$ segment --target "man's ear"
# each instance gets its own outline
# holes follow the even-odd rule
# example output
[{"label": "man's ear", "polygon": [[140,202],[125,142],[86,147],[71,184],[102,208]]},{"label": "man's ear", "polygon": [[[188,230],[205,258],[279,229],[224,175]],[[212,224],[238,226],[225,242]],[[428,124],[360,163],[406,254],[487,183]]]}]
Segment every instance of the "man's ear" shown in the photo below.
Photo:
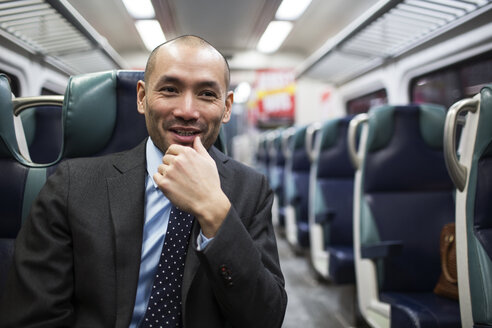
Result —
[{"label": "man's ear", "polygon": [[145,109],[144,105],[146,93],[145,95],[145,82],[141,80],[140,79],[137,83],[137,109],[140,114],[144,114],[145,113]]},{"label": "man's ear", "polygon": [[231,113],[233,101],[233,91],[229,91],[226,96],[225,108],[224,113],[222,120],[222,123],[228,123],[231,117]]}]

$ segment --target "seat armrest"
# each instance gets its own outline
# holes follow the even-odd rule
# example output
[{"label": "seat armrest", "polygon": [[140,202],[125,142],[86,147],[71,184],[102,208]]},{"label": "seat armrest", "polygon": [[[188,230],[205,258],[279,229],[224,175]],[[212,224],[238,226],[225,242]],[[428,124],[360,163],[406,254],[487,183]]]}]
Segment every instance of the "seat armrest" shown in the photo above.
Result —
[{"label": "seat armrest", "polygon": [[391,256],[399,255],[403,247],[403,241],[382,241],[381,242],[374,244],[363,246],[361,248],[361,258],[372,259],[385,258]]}]

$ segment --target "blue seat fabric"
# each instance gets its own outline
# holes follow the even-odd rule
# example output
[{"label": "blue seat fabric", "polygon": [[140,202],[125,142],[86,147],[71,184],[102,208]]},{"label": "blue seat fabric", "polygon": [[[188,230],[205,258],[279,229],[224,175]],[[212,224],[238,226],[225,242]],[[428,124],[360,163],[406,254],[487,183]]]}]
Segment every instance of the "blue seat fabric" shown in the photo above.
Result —
[{"label": "blue seat fabric", "polygon": [[11,158],[0,158],[0,179],[1,183],[0,194],[0,294],[3,289],[9,268],[10,268],[12,259],[15,239],[21,226],[22,219],[23,201],[26,182],[29,169]]},{"label": "blue seat fabric", "polygon": [[354,251],[352,246],[340,246],[328,246],[327,249],[330,255],[329,260],[329,276],[331,281],[337,284],[350,284],[355,283]]},{"label": "blue seat fabric", "polygon": [[432,328],[436,327],[443,328],[461,328],[459,303],[455,301],[430,293],[393,293],[387,292],[380,295],[381,300],[391,305],[391,328],[413,327],[424,328]]},{"label": "blue seat fabric", "polygon": [[[57,160],[62,147],[62,112],[60,107],[48,106],[43,106],[27,110],[21,114],[21,117],[26,116],[23,120],[25,134],[28,144],[29,152],[31,159],[34,163],[40,163],[44,164],[53,162]],[[30,113],[25,113],[29,111],[33,111]]]}]

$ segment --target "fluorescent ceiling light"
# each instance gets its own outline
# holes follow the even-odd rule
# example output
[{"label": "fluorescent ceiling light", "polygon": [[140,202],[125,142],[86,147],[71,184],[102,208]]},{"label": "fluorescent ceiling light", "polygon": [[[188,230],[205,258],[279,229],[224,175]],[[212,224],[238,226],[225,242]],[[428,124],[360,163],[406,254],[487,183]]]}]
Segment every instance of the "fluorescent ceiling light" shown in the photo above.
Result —
[{"label": "fluorescent ceiling light", "polygon": [[311,0],[283,0],[276,13],[275,19],[280,20],[295,20],[299,18],[304,12],[311,2]]},{"label": "fluorescent ceiling light", "polygon": [[272,21],[270,23],[260,39],[257,46],[257,50],[264,53],[272,53],[276,51],[281,45],[287,36],[290,32],[293,26],[292,22],[282,21]]},{"label": "fluorescent ceiling light", "polygon": [[148,50],[151,51],[156,47],[162,43],[166,41],[165,36],[158,21],[156,20],[139,20],[134,23],[139,33],[141,38],[145,45]]},{"label": "fluorescent ceiling light", "polygon": [[154,9],[150,0],[123,0],[123,2],[129,13],[133,18],[138,19],[150,19],[155,17],[155,14]]}]

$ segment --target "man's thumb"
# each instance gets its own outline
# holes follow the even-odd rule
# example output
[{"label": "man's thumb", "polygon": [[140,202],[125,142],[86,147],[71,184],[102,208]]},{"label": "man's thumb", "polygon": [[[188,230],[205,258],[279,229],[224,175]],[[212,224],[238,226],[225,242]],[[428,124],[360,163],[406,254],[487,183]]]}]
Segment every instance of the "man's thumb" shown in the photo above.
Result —
[{"label": "man's thumb", "polygon": [[193,147],[198,153],[206,153],[208,154],[207,150],[206,150],[201,141],[201,139],[198,135],[194,140]]}]

